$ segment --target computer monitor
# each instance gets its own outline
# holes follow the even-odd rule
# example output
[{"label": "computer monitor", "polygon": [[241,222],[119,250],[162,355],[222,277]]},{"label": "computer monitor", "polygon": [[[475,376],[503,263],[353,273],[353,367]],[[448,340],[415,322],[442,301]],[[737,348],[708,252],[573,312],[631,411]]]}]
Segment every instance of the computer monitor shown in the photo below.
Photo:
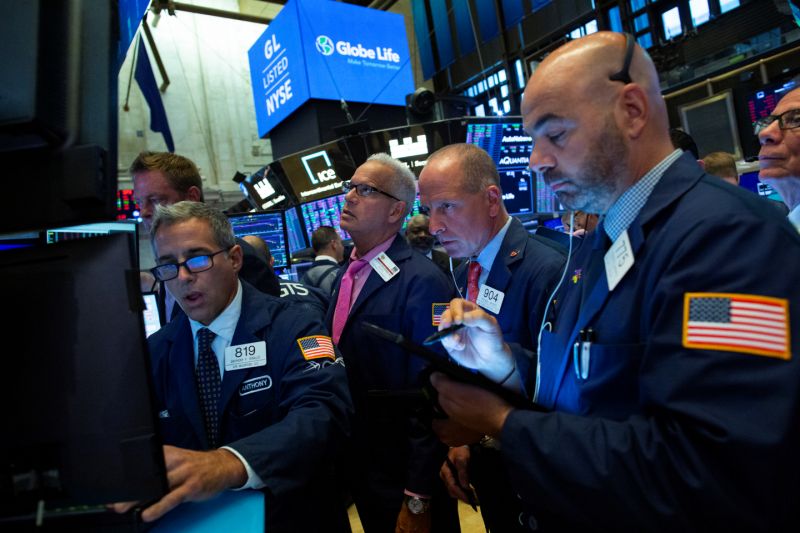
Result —
[{"label": "computer monitor", "polygon": [[756,171],[742,173],[739,177],[739,186],[766,198],[777,201],[782,201],[780,195],[769,185],[760,181],[758,176],[759,172]]},{"label": "computer monitor", "polygon": [[154,292],[143,292],[144,308],[142,312],[145,331],[145,335],[148,337],[160,329],[163,325],[160,314],[158,304],[158,293]]},{"label": "computer monitor", "polygon": [[468,122],[466,132],[466,142],[482,147],[493,159],[497,167],[500,178],[504,204],[510,215],[529,214],[539,210],[534,202],[535,189],[529,169],[529,163],[532,147],[532,138],[523,130],[521,118],[514,118],[506,121]]},{"label": "computer monitor", "polygon": [[121,189],[117,191],[117,220],[138,220],[140,216],[140,211],[133,196],[134,192],[133,189]]},{"label": "computer monitor", "polygon": [[349,233],[341,228],[340,221],[341,217],[341,213],[344,203],[345,193],[334,196],[301,204],[300,208],[306,233],[310,242],[312,233],[321,226],[331,226],[337,231],[343,240],[350,239]]},{"label": "computer monitor", "polygon": [[295,207],[290,207],[285,212],[285,216],[290,256],[299,251],[307,248],[310,246],[302,227],[296,206]]},{"label": "computer monitor", "polygon": [[35,246],[41,243],[41,237],[40,232],[36,231],[37,232],[25,232],[10,234],[0,234],[0,251],[13,249],[30,247]]},{"label": "computer monitor", "polygon": [[[166,493],[167,484],[157,420],[152,401],[151,375],[142,319],[142,304],[138,275],[127,239],[120,234],[0,252],[0,290],[10,306],[0,325],[6,356],[0,379],[0,417],[4,425],[0,448],[0,521],[4,523],[36,512],[38,501],[44,501],[46,511],[124,501],[153,501]],[[52,515],[48,511],[44,520],[45,526]]]},{"label": "computer monitor", "polygon": [[273,268],[277,270],[286,268],[289,263],[289,255],[283,211],[258,211],[249,213],[228,215],[236,237],[242,237],[248,235],[254,235],[263,239],[267,244],[274,261]]},{"label": "computer monitor", "polygon": [[131,220],[117,220],[115,221],[94,223],[72,226],[49,228],[44,230],[43,235],[44,242],[48,244],[69,240],[82,239],[120,233],[128,235],[129,239],[129,245],[138,265],[138,222]]},{"label": "computer monitor", "polygon": [[786,93],[797,87],[796,81],[789,81],[784,83],[769,84],[756,91],[749,94],[747,98],[747,103],[748,115],[751,123],[755,123],[759,119],[770,115],[775,108],[781,97]]}]

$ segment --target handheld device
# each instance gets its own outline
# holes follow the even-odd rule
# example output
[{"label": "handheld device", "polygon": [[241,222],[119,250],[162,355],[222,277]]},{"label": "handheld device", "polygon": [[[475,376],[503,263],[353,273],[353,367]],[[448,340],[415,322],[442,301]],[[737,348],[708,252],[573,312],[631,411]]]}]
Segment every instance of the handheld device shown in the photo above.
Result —
[{"label": "handheld device", "polygon": [[[442,372],[451,378],[460,382],[480,387],[496,395],[516,408],[540,411],[544,411],[544,408],[532,402],[523,395],[505,387],[479,373],[460,366],[425,347],[410,341],[401,334],[386,329],[371,323],[365,322],[362,327],[369,333],[399,346],[405,350],[424,359],[429,363],[428,374],[434,371]],[[434,408],[441,413],[441,409],[435,399],[436,392],[433,386],[428,386],[424,390],[434,404]]]}]

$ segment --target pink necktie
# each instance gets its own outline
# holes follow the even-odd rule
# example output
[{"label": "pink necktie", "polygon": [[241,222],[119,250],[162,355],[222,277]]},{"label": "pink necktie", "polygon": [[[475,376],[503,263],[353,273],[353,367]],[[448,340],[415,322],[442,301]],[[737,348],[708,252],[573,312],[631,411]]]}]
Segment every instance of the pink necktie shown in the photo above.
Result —
[{"label": "pink necktie", "polygon": [[368,264],[365,260],[360,259],[351,262],[342,278],[340,286],[333,319],[333,341],[337,344],[346,323],[350,309],[353,290],[354,281],[356,274]]},{"label": "pink necktie", "polygon": [[472,302],[476,302],[479,290],[479,282],[481,271],[481,266],[479,262],[475,261],[469,263],[468,271],[467,286],[468,296],[468,300]]}]

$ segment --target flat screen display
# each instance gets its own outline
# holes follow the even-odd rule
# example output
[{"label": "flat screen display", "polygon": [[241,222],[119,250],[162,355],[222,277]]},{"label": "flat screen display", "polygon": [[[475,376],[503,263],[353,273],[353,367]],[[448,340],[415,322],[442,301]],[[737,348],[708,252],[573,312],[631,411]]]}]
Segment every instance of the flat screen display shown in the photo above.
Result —
[{"label": "flat screen display", "polygon": [[[0,416],[5,424],[0,445],[0,523],[6,516],[34,515],[39,501],[43,499],[47,509],[100,504],[117,501],[148,501],[159,498],[167,489],[156,411],[152,405],[151,380],[141,314],[141,297],[138,290],[138,277],[127,240],[119,234],[94,238],[63,241],[50,245],[7,251],[0,255],[0,288],[7,302],[13,303],[13,312],[5,313],[1,326],[7,358],[0,380]],[[28,527],[3,524],[2,530],[22,530]],[[45,517],[45,529],[61,530],[54,522],[47,528]]]},{"label": "flat screen display", "polygon": [[288,242],[290,254],[293,254],[300,250],[307,249],[310,245],[303,230],[298,213],[297,208],[294,207],[286,209],[285,216]]},{"label": "flat screen display", "polygon": [[243,214],[233,214],[228,216],[236,236],[241,237],[248,235],[254,235],[260,237],[266,242],[274,261],[274,269],[287,267],[289,257],[283,211],[263,211]]},{"label": "flat screen display", "polygon": [[148,337],[160,329],[162,325],[159,312],[157,300],[157,293],[153,292],[145,292],[143,296],[145,306],[142,312],[145,330],[145,335]]},{"label": "flat screen display", "polygon": [[344,203],[344,193],[334,196],[303,204],[300,207],[307,237],[310,243],[312,233],[321,226],[330,226],[337,230],[343,240],[350,239],[349,233],[342,229],[340,219],[342,210]]},{"label": "flat screen display", "polygon": [[509,214],[514,215],[530,214],[537,210],[534,202],[535,190],[531,174],[528,169],[533,139],[524,131],[521,120],[508,122],[476,122],[467,124],[466,142],[479,146],[491,156],[497,167],[500,177],[504,203]]},{"label": "flat screen display", "polygon": [[129,243],[133,256],[138,259],[138,232],[137,234],[138,223],[133,220],[118,220],[116,221],[95,223],[80,225],[45,229],[43,233],[44,242],[48,244],[70,240],[82,239],[120,233],[124,233],[129,235]]},{"label": "flat screen display", "polygon": [[354,162],[349,153],[343,151],[339,143],[331,142],[279,159],[280,166],[292,192],[298,204],[326,198],[341,192],[342,181],[349,180],[358,165]]},{"label": "flat screen display", "polygon": [[797,87],[797,83],[793,81],[780,84],[770,84],[759,90],[750,94],[747,99],[747,105],[749,118],[751,123],[755,123],[759,119],[765,117],[771,114],[781,97],[787,92]]}]

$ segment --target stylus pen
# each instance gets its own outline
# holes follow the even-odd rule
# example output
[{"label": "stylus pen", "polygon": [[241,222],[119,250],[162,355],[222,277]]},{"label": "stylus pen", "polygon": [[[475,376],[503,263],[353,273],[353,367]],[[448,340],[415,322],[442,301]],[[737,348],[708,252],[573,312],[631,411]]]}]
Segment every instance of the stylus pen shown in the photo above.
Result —
[{"label": "stylus pen", "polygon": [[454,324],[439,331],[435,332],[423,341],[423,345],[428,346],[432,345],[454,332],[464,327],[464,324]]}]

